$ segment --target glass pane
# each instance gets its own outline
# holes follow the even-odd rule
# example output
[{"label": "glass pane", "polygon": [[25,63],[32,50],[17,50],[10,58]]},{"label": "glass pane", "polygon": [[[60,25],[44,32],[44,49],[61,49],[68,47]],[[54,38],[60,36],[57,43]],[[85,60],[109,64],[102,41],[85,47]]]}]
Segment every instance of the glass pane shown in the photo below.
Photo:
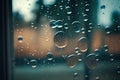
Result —
[{"label": "glass pane", "polygon": [[13,28],[14,26],[14,53],[15,57],[14,70],[13,72],[14,76],[14,80],[116,80],[120,79],[120,46],[119,48],[120,40],[120,5],[120,1],[116,0],[112,1],[113,0],[12,0]]}]

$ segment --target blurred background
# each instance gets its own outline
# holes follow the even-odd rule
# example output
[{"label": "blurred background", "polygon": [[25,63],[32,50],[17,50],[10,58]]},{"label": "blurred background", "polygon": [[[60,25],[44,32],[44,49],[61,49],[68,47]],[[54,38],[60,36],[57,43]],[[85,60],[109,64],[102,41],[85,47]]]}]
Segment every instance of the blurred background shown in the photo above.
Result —
[{"label": "blurred background", "polygon": [[120,78],[120,41],[120,1],[118,0],[62,0],[12,0],[12,4],[14,35],[14,55],[15,61],[13,62],[14,68],[13,72],[14,76],[14,80],[71,80],[119,80]]}]

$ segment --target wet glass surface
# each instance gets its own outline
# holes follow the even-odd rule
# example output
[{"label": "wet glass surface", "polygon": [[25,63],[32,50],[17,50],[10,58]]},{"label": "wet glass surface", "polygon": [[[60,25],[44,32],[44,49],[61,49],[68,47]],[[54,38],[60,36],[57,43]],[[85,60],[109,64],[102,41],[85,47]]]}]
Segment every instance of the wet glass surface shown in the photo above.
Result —
[{"label": "wet glass surface", "polygon": [[119,80],[120,78],[120,5],[120,1],[118,0],[61,0],[12,0],[13,23],[14,31],[14,50],[15,60],[13,73],[14,75],[14,80]]}]

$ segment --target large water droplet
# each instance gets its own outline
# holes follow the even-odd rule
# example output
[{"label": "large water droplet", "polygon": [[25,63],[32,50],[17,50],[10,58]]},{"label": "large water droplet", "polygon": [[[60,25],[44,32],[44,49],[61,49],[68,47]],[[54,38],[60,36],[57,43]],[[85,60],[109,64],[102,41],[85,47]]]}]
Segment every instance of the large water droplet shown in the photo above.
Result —
[{"label": "large water droplet", "polygon": [[89,54],[86,58],[85,62],[88,67],[88,68],[93,69],[95,69],[97,65],[98,61],[96,61],[96,56],[93,52],[92,54]]},{"label": "large water droplet", "polygon": [[59,48],[63,48],[67,46],[68,42],[67,37],[66,39],[65,32],[63,31],[59,31],[55,34],[54,39],[54,41],[55,45]]},{"label": "large water droplet", "polygon": [[31,66],[32,64],[32,68],[36,68],[37,66],[37,60],[33,59],[31,60],[30,61]]},{"label": "large water droplet", "polygon": [[71,68],[73,68],[77,65],[78,61],[78,57],[76,55],[72,54],[68,56],[66,60],[66,64]]},{"label": "large water droplet", "polygon": [[23,39],[23,36],[19,35],[18,38],[18,42],[21,43],[22,43]]},{"label": "large water droplet", "polygon": [[79,21],[74,21],[73,23],[72,21],[72,25],[73,27],[75,32],[78,33],[80,32],[81,26]]},{"label": "large water droplet", "polygon": [[85,37],[81,37],[78,41],[78,46],[81,52],[86,52],[88,49],[88,45],[87,38]]}]

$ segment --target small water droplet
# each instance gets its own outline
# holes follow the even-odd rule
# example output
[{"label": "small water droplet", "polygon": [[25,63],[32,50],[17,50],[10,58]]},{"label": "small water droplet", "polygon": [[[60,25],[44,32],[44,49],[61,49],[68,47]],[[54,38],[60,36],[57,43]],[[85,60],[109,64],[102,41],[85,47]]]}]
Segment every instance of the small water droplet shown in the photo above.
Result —
[{"label": "small water droplet", "polygon": [[32,64],[32,68],[36,68],[37,66],[37,60],[33,59],[31,60],[30,61],[31,66]]},{"label": "small water droplet", "polygon": [[23,36],[19,35],[18,38],[18,42],[21,43],[22,43],[23,39]]},{"label": "small water droplet", "polygon": [[76,33],[79,33],[81,28],[81,25],[79,21],[76,21],[72,22],[72,24],[73,28]]},{"label": "small water droplet", "polygon": [[120,30],[120,26],[117,26],[118,30],[119,32]]},{"label": "small water droplet", "polygon": [[86,79],[88,76],[89,75],[85,75]]},{"label": "small water droplet", "polygon": [[50,52],[48,52],[47,55],[47,59],[50,61],[54,60],[53,59],[53,54]]},{"label": "small water droplet", "polygon": [[105,52],[108,52],[109,48],[108,50],[108,45],[104,45]]},{"label": "small water droplet", "polygon": [[99,80],[100,78],[98,76],[94,79]]},{"label": "small water droplet", "polygon": [[71,14],[72,12],[70,6],[66,6],[67,14]]},{"label": "small water droplet", "polygon": [[81,52],[86,52],[88,49],[88,45],[87,38],[85,37],[81,37],[78,41],[78,46]]},{"label": "small water droplet", "polygon": [[86,9],[86,11],[89,11],[89,9]]},{"label": "small water droplet", "polygon": [[68,56],[66,62],[67,65],[71,68],[73,68],[77,65],[78,61],[78,57],[76,55],[72,54]]},{"label": "small water droplet", "polygon": [[24,60],[25,64],[30,64],[29,60],[25,58]]},{"label": "small water droplet", "polygon": [[73,77],[75,78],[73,79],[77,79],[78,78],[78,74],[79,73],[75,72]]},{"label": "small water droplet", "polygon": [[106,34],[110,34],[112,32],[108,31],[107,30]]},{"label": "small water droplet", "polygon": [[118,74],[120,74],[120,71],[117,71]]},{"label": "small water droplet", "polygon": [[61,20],[57,20],[56,25],[57,23],[57,28],[62,28],[63,26],[63,21]]},{"label": "small water droplet", "polygon": [[106,7],[105,5],[101,5],[101,7],[100,8],[104,10]]},{"label": "small water droplet", "polygon": [[88,30],[88,32],[91,32],[91,30]]},{"label": "small water droplet", "polygon": [[58,31],[54,36],[54,41],[55,45],[59,48],[63,48],[67,46],[68,42],[68,40],[67,39],[64,31]]},{"label": "small water droplet", "polygon": [[51,20],[50,23],[51,28],[56,28],[57,26],[56,21],[55,20]]},{"label": "small water droplet", "polygon": [[69,29],[68,24],[69,23],[65,23],[64,26],[65,29]]},{"label": "small water droplet", "polygon": [[83,59],[78,59],[79,62],[83,61],[81,60]]},{"label": "small water droplet", "polygon": [[111,57],[110,61],[114,61],[113,57],[112,59]]},{"label": "small water droplet", "polygon": [[88,19],[84,19],[85,22],[89,20]]}]

